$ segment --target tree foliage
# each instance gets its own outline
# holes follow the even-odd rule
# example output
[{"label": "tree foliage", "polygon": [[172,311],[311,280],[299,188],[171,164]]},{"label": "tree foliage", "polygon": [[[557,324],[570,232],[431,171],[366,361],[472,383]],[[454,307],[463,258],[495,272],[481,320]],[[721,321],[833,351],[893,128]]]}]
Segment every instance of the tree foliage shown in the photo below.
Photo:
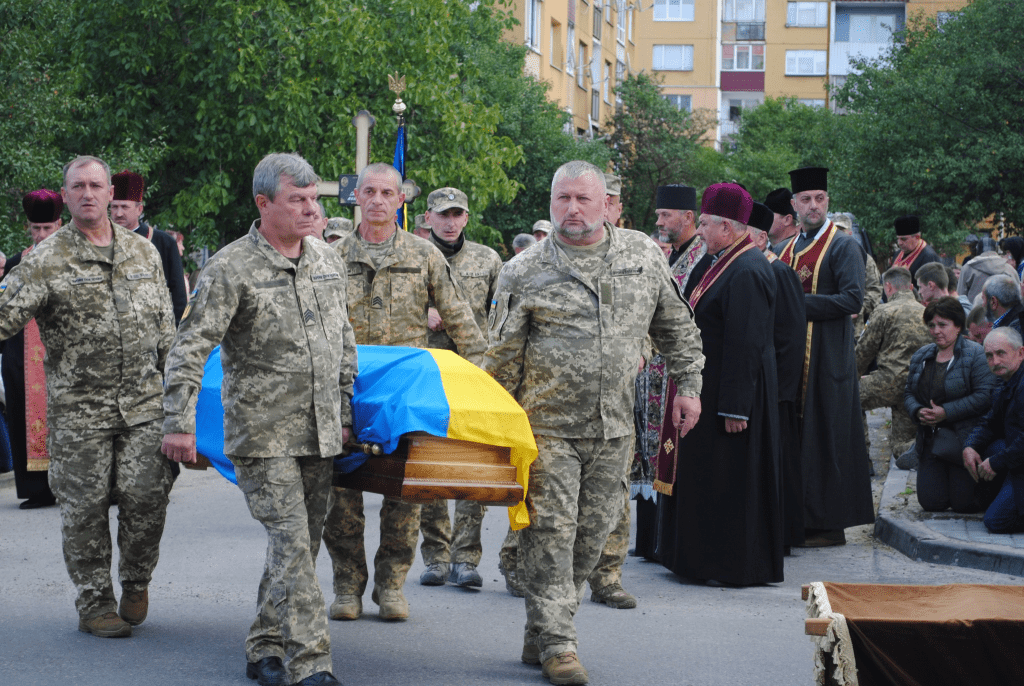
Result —
[{"label": "tree foliage", "polygon": [[860,73],[851,75],[836,95],[837,102],[850,112],[842,156],[849,172],[838,182],[844,197],[877,238],[891,239],[893,218],[909,213],[920,215],[927,240],[947,249],[953,248],[966,232],[991,214],[1019,227],[1024,223],[1024,67],[1024,13],[1016,0],[974,0],[939,30],[932,21],[915,18],[887,57],[859,64]]},{"label": "tree foliage", "polygon": [[607,123],[607,139],[612,152],[612,162],[623,183],[623,220],[635,229],[648,232],[654,228],[656,190],[659,185],[686,184],[700,189],[718,180],[721,173],[719,153],[701,143],[715,124],[715,114],[701,111],[692,113],[678,109],[660,95],[658,82],[649,75],[641,73],[629,76],[617,85],[616,90],[623,104]]},{"label": "tree foliage", "polygon": [[[737,132],[724,146],[725,164],[725,179],[742,184],[756,200],[761,201],[773,189],[790,186],[789,170],[807,166],[821,166],[830,168],[832,175],[841,174],[842,170],[838,154],[838,131],[841,124],[830,110],[799,104],[795,98],[769,98],[758,107],[742,111]],[[842,200],[833,194],[833,201]]]},{"label": "tree foliage", "polygon": [[251,172],[260,158],[271,151],[295,151],[305,156],[325,180],[354,171],[355,131],[351,119],[364,108],[376,117],[370,161],[391,161],[396,127],[387,75],[395,72],[406,77],[407,172],[423,189],[451,185],[464,189],[476,209],[512,200],[518,187],[505,171],[522,159],[522,148],[506,136],[495,134],[502,112],[484,102],[479,67],[466,59],[473,45],[498,42],[510,19],[497,0],[474,3],[410,0],[289,3],[282,0],[113,0],[103,3],[75,0],[62,8],[66,37],[59,46],[77,92],[87,94],[64,121],[56,145],[60,164],[77,153],[108,154],[114,169],[130,166],[147,176],[147,214],[152,221],[185,229],[192,245],[215,245],[244,233],[256,215],[251,196]]}]

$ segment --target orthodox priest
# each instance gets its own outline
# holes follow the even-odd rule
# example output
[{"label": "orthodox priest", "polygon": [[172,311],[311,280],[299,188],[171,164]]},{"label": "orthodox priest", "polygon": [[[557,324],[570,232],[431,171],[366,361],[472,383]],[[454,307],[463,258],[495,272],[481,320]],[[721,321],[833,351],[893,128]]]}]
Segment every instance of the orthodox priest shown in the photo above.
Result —
[{"label": "orthodox priest", "polygon": [[800,427],[796,408],[800,393],[800,380],[805,346],[806,318],[803,289],[795,272],[779,259],[771,249],[768,236],[777,215],[764,204],[755,201],[748,225],[752,239],[768,260],[776,280],[776,297],[773,335],[778,383],[778,401],[780,452],[784,522],[783,540],[786,551],[804,542],[803,489],[800,443]]},{"label": "orthodox priest", "polygon": [[912,279],[916,277],[917,270],[923,265],[930,262],[939,262],[940,258],[936,252],[921,236],[920,221],[918,217],[913,215],[898,217],[894,222],[897,244],[900,250],[893,263],[892,267],[904,267],[911,272]]},{"label": "orthodox priest", "polygon": [[671,271],[681,290],[685,290],[691,272],[696,264],[706,253],[706,248],[702,239],[696,234],[696,189],[685,185],[674,184],[658,187],[656,195],[656,222],[662,242],[671,244],[672,250],[668,258]]},{"label": "orthodox priest", "polygon": [[806,547],[815,547],[845,544],[845,528],[873,522],[874,517],[866,446],[863,433],[851,315],[861,311],[865,284],[865,255],[854,239],[846,235],[828,220],[827,168],[801,168],[790,172],[794,206],[802,231],[780,251],[780,258],[796,271],[804,290],[807,325],[800,400],[803,480]]},{"label": "orthodox priest", "polygon": [[661,563],[680,576],[735,585],[781,582],[783,578],[783,522],[779,486],[778,398],[773,330],[776,281],[769,264],[748,235],[747,225],[753,204],[750,195],[736,184],[715,184],[704,191],[698,231],[715,260],[694,289],[690,301],[701,337],[705,359],[701,397],[702,414],[693,430],[675,441],[678,447],[662,446],[678,461],[672,496],[661,495]]}]

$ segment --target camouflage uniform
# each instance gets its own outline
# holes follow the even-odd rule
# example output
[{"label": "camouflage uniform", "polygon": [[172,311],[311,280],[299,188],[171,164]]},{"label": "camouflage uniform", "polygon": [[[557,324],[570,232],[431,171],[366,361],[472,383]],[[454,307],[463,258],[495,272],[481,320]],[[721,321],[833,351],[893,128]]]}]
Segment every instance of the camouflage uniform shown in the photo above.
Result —
[{"label": "camouflage uniform", "polygon": [[865,262],[865,294],[861,312],[855,321],[854,330],[855,341],[860,336],[872,314],[881,303],[883,294],[880,274],[877,265],[872,257],[868,255]]},{"label": "camouflage uniform", "polygon": [[[471,563],[478,566],[482,553],[480,534],[486,507],[477,501],[458,501],[455,510],[454,541],[447,500],[435,500],[422,505],[420,528],[423,538],[421,553],[425,564]],[[493,296],[502,262],[497,253],[489,247],[460,238],[462,244],[453,251],[431,232],[431,240],[444,254],[472,310],[476,323],[481,330],[485,329],[488,309]],[[428,346],[432,348],[458,350],[443,327],[440,331],[428,331]]]},{"label": "camouflage uniform", "polygon": [[147,240],[113,224],[112,262],[71,222],[30,252],[0,285],[0,338],[10,338],[35,316],[46,352],[44,364],[47,382],[50,467],[49,483],[60,505],[65,563],[77,592],[76,607],[82,620],[118,610],[110,573],[112,550],[108,514],[111,497],[118,498],[119,577],[124,592],[142,592],[148,585],[157,562],[171,483],[170,465],[160,452],[161,436],[159,425],[164,363],[174,332],[174,317],[158,253]]},{"label": "camouflage uniform", "polygon": [[609,533],[621,515],[621,505],[627,493],[626,468],[633,440],[634,380],[645,336],[649,333],[663,355],[681,395],[696,397],[700,394],[703,359],[699,334],[672,278],[663,255],[645,235],[604,224],[606,238],[589,257],[578,259],[554,237],[510,260],[502,270],[489,319],[490,343],[483,367],[514,396],[527,413],[538,442],[539,456],[532,466],[527,503],[532,525],[520,532],[527,614],[525,644],[538,646],[542,662],[562,652],[577,652],[574,619],[587,577],[591,573]]},{"label": "camouflage uniform", "polygon": [[[469,306],[463,299],[443,255],[427,241],[400,230],[395,234],[393,251],[387,254],[376,269],[364,246],[358,229],[332,245],[347,264],[349,314],[358,344],[427,347],[427,307],[434,302],[461,355],[479,364],[485,345]],[[361,491],[335,488],[322,537],[332,558],[335,595],[363,595],[368,581],[364,537],[363,495]],[[413,561],[419,532],[420,506],[385,497],[381,510],[381,542],[375,557],[374,585],[384,590],[400,590]]]},{"label": "camouflage uniform", "polygon": [[892,299],[876,308],[857,343],[856,354],[858,371],[862,376],[877,357],[877,370],[860,379],[860,397],[863,411],[886,406],[892,409],[892,421],[890,433],[890,446],[894,449],[908,441],[914,441],[916,429],[903,408],[903,397],[911,358],[918,349],[931,342],[923,317],[924,306],[917,301],[912,291],[897,291]]},{"label": "camouflage uniform", "polygon": [[221,249],[204,268],[167,360],[164,433],[195,433],[195,408],[207,356],[217,343],[222,345],[225,451],[235,465],[237,478],[253,518],[263,523],[268,535],[267,558],[257,597],[257,615],[246,640],[246,656],[251,664],[269,656],[283,658],[293,682],[332,668],[329,633],[323,597],[314,569],[329,498],[333,456],[341,454],[343,426],[352,426],[351,398],[357,362],[354,337],[347,313],[346,265],[329,246],[313,238],[304,238],[298,266],[282,255],[259,233],[257,220],[246,236]]}]

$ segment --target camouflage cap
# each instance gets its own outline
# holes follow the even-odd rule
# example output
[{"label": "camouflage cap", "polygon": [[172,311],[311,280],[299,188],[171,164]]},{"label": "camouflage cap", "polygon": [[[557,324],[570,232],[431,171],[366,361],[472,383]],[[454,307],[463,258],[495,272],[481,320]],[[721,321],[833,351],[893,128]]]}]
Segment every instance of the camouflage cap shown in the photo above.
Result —
[{"label": "camouflage cap", "polygon": [[425,214],[422,213],[415,216],[415,229],[428,229],[433,228],[425,221]]},{"label": "camouflage cap", "polygon": [[604,176],[606,184],[606,195],[621,196],[621,187],[622,183],[621,178],[613,174],[605,173]]},{"label": "camouflage cap", "polygon": [[324,234],[324,238],[335,236],[341,238],[350,233],[354,229],[352,220],[342,217],[331,217],[328,221]]},{"label": "camouflage cap", "polygon": [[848,233],[852,232],[852,226],[853,228],[852,220],[849,214],[840,212],[841,213],[835,213],[832,217],[832,222],[843,230]]},{"label": "camouflage cap", "polygon": [[533,224],[532,232],[542,231],[548,235],[553,230],[553,226],[550,221],[541,219]]},{"label": "camouflage cap", "polygon": [[456,208],[469,212],[468,203],[468,198],[465,193],[455,188],[450,187],[446,187],[432,191],[429,195],[427,200],[428,206],[428,211],[435,212],[443,212],[449,209]]}]

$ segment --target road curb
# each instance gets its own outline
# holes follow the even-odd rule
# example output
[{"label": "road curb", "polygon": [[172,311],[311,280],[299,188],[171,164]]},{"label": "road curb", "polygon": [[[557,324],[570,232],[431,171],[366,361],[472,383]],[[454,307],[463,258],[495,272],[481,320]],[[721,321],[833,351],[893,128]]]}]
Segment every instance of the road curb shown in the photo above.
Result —
[{"label": "road curb", "polygon": [[935,532],[924,524],[898,516],[899,508],[896,503],[896,496],[905,490],[909,472],[896,468],[893,460],[884,485],[874,528],[874,537],[916,561],[977,569],[1017,576],[1024,576],[1024,552],[1015,548],[976,543],[950,538]]}]

